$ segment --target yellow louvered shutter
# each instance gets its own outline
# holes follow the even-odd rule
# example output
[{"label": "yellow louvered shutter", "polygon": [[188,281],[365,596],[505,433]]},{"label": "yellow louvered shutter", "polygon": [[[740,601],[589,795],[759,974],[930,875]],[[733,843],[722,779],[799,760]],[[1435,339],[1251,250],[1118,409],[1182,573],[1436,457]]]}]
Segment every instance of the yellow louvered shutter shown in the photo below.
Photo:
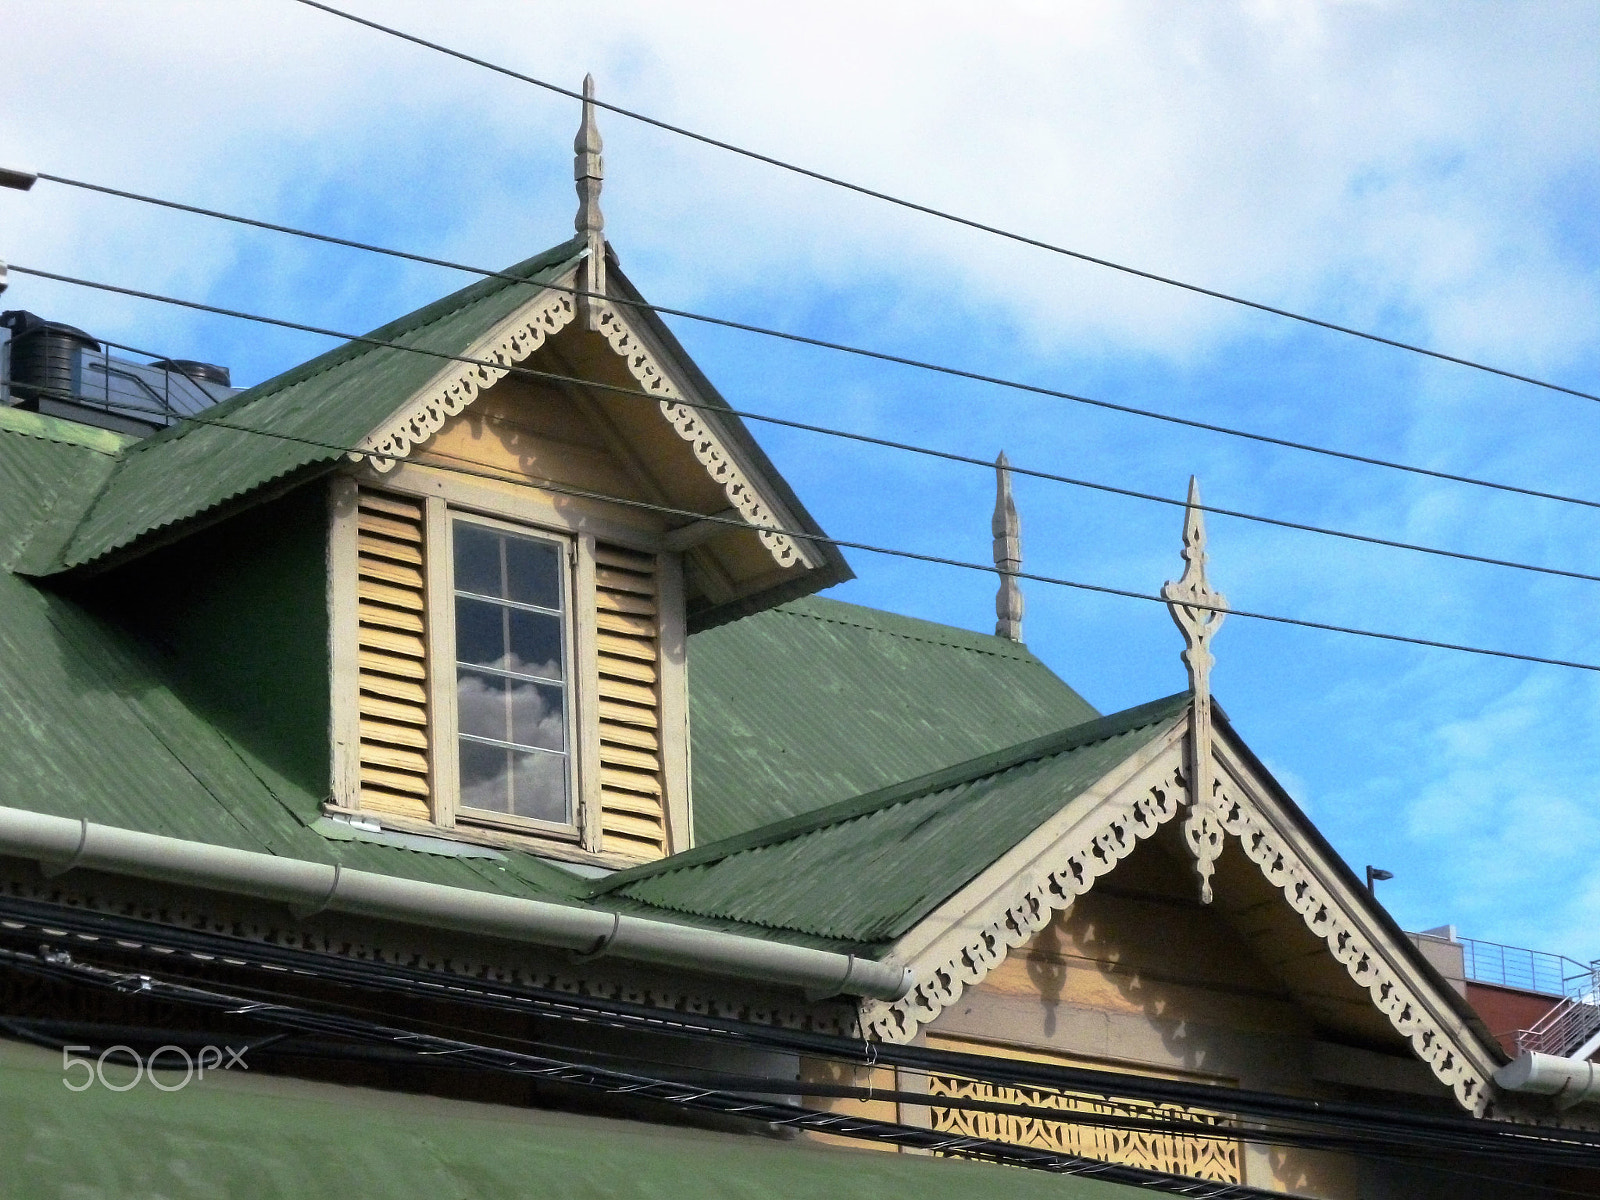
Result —
[{"label": "yellow louvered shutter", "polygon": [[424,520],[422,504],[362,489],[359,494],[358,549],[360,808],[366,811],[425,820],[431,819],[424,567]]},{"label": "yellow louvered shutter", "polygon": [[661,728],[659,632],[657,565],[654,556],[598,542],[595,547],[596,615],[600,741],[601,851],[648,859],[662,857],[667,851],[660,738]]}]

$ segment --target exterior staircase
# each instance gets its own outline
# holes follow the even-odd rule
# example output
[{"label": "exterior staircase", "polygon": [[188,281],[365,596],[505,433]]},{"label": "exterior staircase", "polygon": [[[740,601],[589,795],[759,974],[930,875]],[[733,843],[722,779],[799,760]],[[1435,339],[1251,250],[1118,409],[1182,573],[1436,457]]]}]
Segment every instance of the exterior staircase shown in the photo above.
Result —
[{"label": "exterior staircase", "polygon": [[1530,1028],[1518,1032],[1516,1042],[1519,1050],[1586,1060],[1600,1049],[1600,970],[1592,974],[1587,989],[1571,992]]}]

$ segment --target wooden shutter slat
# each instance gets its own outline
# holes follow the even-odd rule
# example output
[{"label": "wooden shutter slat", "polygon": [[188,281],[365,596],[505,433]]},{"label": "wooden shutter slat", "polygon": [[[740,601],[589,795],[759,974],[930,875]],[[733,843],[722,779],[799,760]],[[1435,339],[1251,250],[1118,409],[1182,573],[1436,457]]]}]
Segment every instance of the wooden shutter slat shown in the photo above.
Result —
[{"label": "wooden shutter slat", "polygon": [[358,599],[417,612],[424,612],[424,601],[420,589],[408,589],[388,586],[362,577],[358,582]]},{"label": "wooden shutter slat", "polygon": [[657,776],[643,772],[610,767],[602,765],[600,774],[603,786],[659,797],[662,791],[660,781]]},{"label": "wooden shutter slat", "polygon": [[597,628],[602,631],[626,634],[639,637],[652,638],[656,636],[656,625],[653,618],[634,616],[603,610],[598,610],[596,620]]},{"label": "wooden shutter slat", "polygon": [[602,789],[602,811],[607,816],[614,812],[628,813],[653,819],[659,826],[660,812],[659,802],[650,797],[607,789]]},{"label": "wooden shutter slat", "polygon": [[359,573],[363,577],[384,582],[415,591],[420,595],[424,586],[423,577],[418,570],[382,560],[363,556],[359,558]]},{"label": "wooden shutter slat", "polygon": [[426,676],[424,664],[416,659],[384,654],[361,648],[358,652],[358,664],[363,673],[385,674],[409,679],[424,680]]},{"label": "wooden shutter slat", "polygon": [[381,768],[363,763],[360,769],[360,779],[365,784],[369,783],[377,787],[396,791],[402,793],[425,797],[429,794],[426,779],[411,773]]},{"label": "wooden shutter slat", "polygon": [[359,645],[383,652],[421,660],[425,658],[425,643],[421,637],[388,629],[360,626]]},{"label": "wooden shutter slat", "polygon": [[361,761],[382,768],[410,772],[425,777],[427,769],[427,759],[425,755],[368,739],[363,737],[361,744]]},{"label": "wooden shutter slat", "polygon": [[604,831],[602,838],[601,848],[603,853],[646,861],[651,861],[663,857],[660,838],[636,839],[614,832]]},{"label": "wooden shutter slat", "polygon": [[424,712],[427,698],[425,689],[416,683],[387,676],[363,672],[360,676],[359,687],[363,693],[372,693],[411,703]]},{"label": "wooden shutter slat", "polygon": [[381,626],[419,634],[424,632],[425,624],[421,616],[415,613],[368,603],[358,603],[358,619],[361,625]]},{"label": "wooden shutter slat", "polygon": [[643,595],[653,599],[655,595],[653,572],[649,574],[642,574],[631,571],[622,571],[600,566],[596,566],[596,586],[601,589]]},{"label": "wooden shutter slat", "polygon": [[629,680],[645,684],[654,684],[658,678],[653,659],[649,662],[603,654],[598,659],[599,669],[602,675]]},{"label": "wooden shutter slat", "polygon": [[359,722],[360,737],[364,741],[409,747],[426,752],[428,744],[426,732],[413,724],[396,724],[363,718]]},{"label": "wooden shutter slat", "polygon": [[420,545],[423,539],[420,523],[420,512],[416,520],[397,520],[362,512],[358,518],[358,532],[370,534]]},{"label": "wooden shutter slat", "polygon": [[603,543],[597,543],[594,552],[596,565],[627,570],[642,574],[653,574],[655,567],[653,557],[649,554]]},{"label": "wooden shutter slat", "polygon": [[364,692],[359,696],[358,707],[361,716],[374,718],[386,722],[401,722],[426,728],[427,723],[426,709],[421,704],[407,704],[370,695]]},{"label": "wooden shutter slat", "polygon": [[607,811],[602,818],[602,833],[619,833],[658,844],[662,832],[659,821],[650,818],[615,812]]},{"label": "wooden shutter slat", "polygon": [[364,786],[359,790],[359,805],[362,811],[426,821],[430,819],[430,812],[426,802],[413,796],[399,794],[376,788]]},{"label": "wooden shutter slat", "polygon": [[627,593],[601,590],[597,592],[596,602],[597,608],[603,611],[619,612],[651,617],[655,616],[657,612],[654,600],[646,597]]},{"label": "wooden shutter slat", "polygon": [[660,772],[660,759],[653,753],[646,751],[602,743],[601,754],[602,765],[627,767],[651,773]]},{"label": "wooden shutter slat", "polygon": [[598,692],[603,699],[618,700],[654,710],[655,706],[655,693],[653,688],[625,682],[602,675],[598,682]]},{"label": "wooden shutter slat", "polygon": [[360,535],[358,539],[358,552],[362,555],[388,559],[405,564],[420,566],[423,560],[420,551],[416,546],[403,542],[382,538]]},{"label": "wooden shutter slat", "polygon": [[600,724],[601,743],[631,747],[655,751],[659,749],[659,739],[647,729],[624,725],[602,720]]},{"label": "wooden shutter slat", "polygon": [[371,512],[383,513],[410,521],[420,526],[423,519],[423,510],[419,504],[362,489],[359,495],[359,508]]},{"label": "wooden shutter slat", "polygon": [[597,706],[601,720],[653,729],[659,728],[658,717],[653,708],[615,701],[602,696]]},{"label": "wooden shutter slat", "polygon": [[659,653],[655,640],[602,633],[597,635],[597,648],[601,654],[655,662]]}]

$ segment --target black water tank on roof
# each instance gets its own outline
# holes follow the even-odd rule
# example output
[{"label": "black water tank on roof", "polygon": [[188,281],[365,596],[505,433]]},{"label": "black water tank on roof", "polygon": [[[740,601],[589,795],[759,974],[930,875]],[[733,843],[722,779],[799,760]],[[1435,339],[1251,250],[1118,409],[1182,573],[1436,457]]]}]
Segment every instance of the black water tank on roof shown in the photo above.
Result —
[{"label": "black water tank on roof", "polygon": [[9,369],[11,392],[15,401],[37,403],[40,398],[66,400],[74,396],[74,364],[76,353],[79,349],[100,350],[99,343],[82,330],[64,324],[46,321],[29,312],[13,310],[0,314],[0,326],[10,330]]},{"label": "black water tank on roof", "polygon": [[231,374],[228,367],[215,364],[191,360],[162,359],[149,363],[151,367],[170,371],[198,382],[209,383],[231,388]]}]

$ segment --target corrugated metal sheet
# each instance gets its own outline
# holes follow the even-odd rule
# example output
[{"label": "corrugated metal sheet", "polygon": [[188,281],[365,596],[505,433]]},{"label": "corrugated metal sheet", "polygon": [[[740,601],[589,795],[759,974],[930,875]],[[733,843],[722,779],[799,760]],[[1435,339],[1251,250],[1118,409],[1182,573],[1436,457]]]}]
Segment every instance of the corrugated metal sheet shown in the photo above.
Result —
[{"label": "corrugated metal sheet", "polygon": [[70,534],[84,508],[109,478],[119,452],[132,439],[22,410],[0,407],[0,434],[7,446],[0,463],[0,569],[12,569],[19,561],[42,549],[44,559],[49,559]]},{"label": "corrugated metal sheet", "polygon": [[689,642],[696,842],[706,844],[1092,719],[1097,712],[1024,647],[1007,640],[824,599],[805,599],[696,635]]},{"label": "corrugated metal sheet", "polygon": [[[571,896],[583,891],[583,882],[529,856],[512,854],[504,864],[439,857],[399,848],[329,840],[309,828],[320,812],[322,797],[303,790],[222,734],[208,718],[188,705],[154,658],[122,631],[93,616],[69,597],[0,570],[0,763],[0,804],[202,842],[325,862],[341,861],[362,869],[512,895]],[[90,483],[100,452],[19,433],[0,424],[0,548],[8,548],[49,516],[49,497]]]},{"label": "corrugated metal sheet", "polygon": [[1188,708],[1188,694],[1181,694],[931,776],[920,783],[905,784],[712,847],[624,873],[604,886],[620,895],[664,909],[801,932],[867,946],[880,945],[901,934],[1121,762],[1166,731]]},{"label": "corrugated metal sheet", "polygon": [[[108,485],[92,505],[56,565],[57,570],[89,562],[152,531],[203,512],[272,481],[339,458],[339,448],[358,444],[446,365],[436,357],[349,343],[132,447],[122,457]],[[580,243],[568,242],[509,270],[528,278],[529,286],[488,278],[371,333],[373,337],[444,353],[457,354],[535,295],[534,286],[556,278],[575,262]],[[213,421],[272,431],[272,437],[207,423]]]}]

